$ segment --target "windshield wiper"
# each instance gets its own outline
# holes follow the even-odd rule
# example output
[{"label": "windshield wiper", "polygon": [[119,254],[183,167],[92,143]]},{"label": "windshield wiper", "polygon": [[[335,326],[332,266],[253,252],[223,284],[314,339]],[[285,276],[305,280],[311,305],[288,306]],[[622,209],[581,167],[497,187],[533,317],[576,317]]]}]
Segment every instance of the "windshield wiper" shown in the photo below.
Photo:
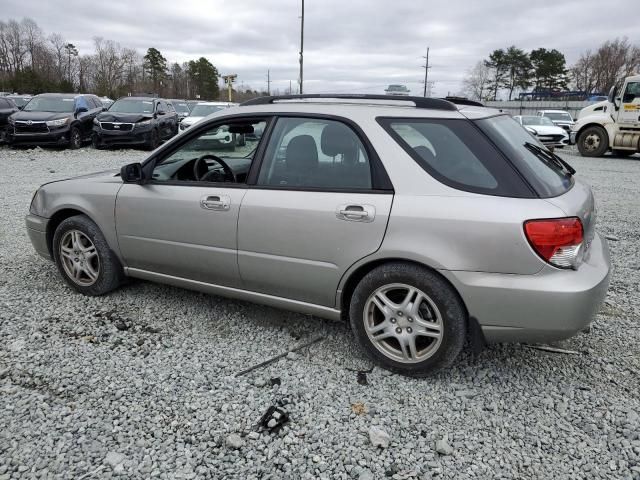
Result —
[{"label": "windshield wiper", "polygon": [[570,176],[574,175],[576,172],[576,170],[560,157],[558,155],[530,142],[525,142],[524,146],[533,153],[540,158],[548,162],[550,162],[565,172]]}]

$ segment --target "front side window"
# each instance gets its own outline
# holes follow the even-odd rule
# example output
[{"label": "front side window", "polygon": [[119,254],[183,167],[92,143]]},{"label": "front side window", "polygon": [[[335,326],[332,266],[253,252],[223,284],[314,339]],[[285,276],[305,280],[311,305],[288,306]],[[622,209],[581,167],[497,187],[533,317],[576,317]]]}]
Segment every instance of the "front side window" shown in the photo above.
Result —
[{"label": "front side window", "polygon": [[640,82],[629,82],[626,87],[625,92],[623,96],[623,103],[632,103],[635,99],[640,98]]},{"label": "front side window", "polygon": [[246,183],[248,173],[260,139],[256,132],[262,132],[266,125],[266,120],[252,120],[221,124],[214,126],[200,133],[156,164],[152,176],[154,182],[201,182],[232,183],[239,184]]},{"label": "front side window", "polygon": [[277,122],[268,145],[258,179],[258,185],[285,188],[296,188],[366,190],[373,188],[369,158],[361,141],[355,132],[346,124],[332,120],[301,118],[280,118]]},{"label": "front side window", "polygon": [[[378,120],[385,129],[416,162],[424,170],[441,183],[460,190],[497,196],[532,197],[532,192],[509,163],[470,121],[455,119],[433,119],[429,118],[415,119],[387,118]],[[521,131],[526,132],[515,120],[510,119]]]}]

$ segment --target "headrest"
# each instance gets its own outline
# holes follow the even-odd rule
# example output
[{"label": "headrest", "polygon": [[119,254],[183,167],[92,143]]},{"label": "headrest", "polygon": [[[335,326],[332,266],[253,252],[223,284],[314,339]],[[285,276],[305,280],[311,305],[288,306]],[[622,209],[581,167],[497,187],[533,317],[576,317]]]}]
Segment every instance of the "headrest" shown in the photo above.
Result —
[{"label": "headrest", "polygon": [[354,145],[354,134],[349,127],[341,123],[335,122],[327,124],[323,130],[321,136],[321,149],[324,154],[331,157],[334,157],[339,154],[344,154],[352,152]]},{"label": "headrest", "polygon": [[311,135],[300,135],[290,140],[286,149],[286,162],[287,166],[290,170],[303,172],[312,169],[317,168],[318,164],[318,155],[316,142]]}]

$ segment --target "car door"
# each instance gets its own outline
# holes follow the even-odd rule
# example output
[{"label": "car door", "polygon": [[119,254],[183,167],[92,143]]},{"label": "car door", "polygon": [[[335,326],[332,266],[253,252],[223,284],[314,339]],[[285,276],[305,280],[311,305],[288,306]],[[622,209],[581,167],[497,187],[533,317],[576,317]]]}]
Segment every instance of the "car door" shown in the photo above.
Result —
[{"label": "car door", "polygon": [[245,289],[329,307],[335,306],[337,286],[342,275],[353,263],[377,250],[382,242],[392,203],[393,191],[382,165],[362,133],[357,133],[353,126],[334,119],[290,116],[279,118],[272,131],[256,181],[244,196],[238,222],[238,264]]},{"label": "car door", "polygon": [[[237,263],[237,220],[241,201],[246,191],[246,180],[257,142],[240,149],[231,150],[211,140],[212,133],[230,124],[219,121],[203,125],[185,135],[185,139],[167,153],[161,152],[153,163],[145,166],[152,176],[149,182],[142,185],[127,183],[119,191],[116,202],[116,225],[120,251],[127,266],[133,269],[219,285],[236,287],[240,284]],[[232,171],[231,179],[215,158],[221,159]],[[255,120],[259,124],[264,124],[266,120]]]},{"label": "car door", "polygon": [[618,123],[635,125],[640,123],[640,82],[635,81],[631,81],[627,83],[621,98],[621,104],[617,114],[618,119]]}]

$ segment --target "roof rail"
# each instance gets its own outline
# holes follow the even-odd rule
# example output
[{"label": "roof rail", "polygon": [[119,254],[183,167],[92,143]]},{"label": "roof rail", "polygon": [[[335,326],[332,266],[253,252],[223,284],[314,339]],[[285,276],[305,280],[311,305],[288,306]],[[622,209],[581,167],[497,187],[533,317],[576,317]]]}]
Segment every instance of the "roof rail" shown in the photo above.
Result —
[{"label": "roof rail", "polygon": [[444,97],[444,99],[448,101],[457,105],[473,106],[484,107],[484,106],[485,105],[480,102],[471,100],[464,97],[450,96]]},{"label": "roof rail", "polygon": [[393,102],[401,101],[414,103],[416,108],[444,110],[454,111],[458,109],[453,103],[445,99],[408,96],[400,96],[373,94],[303,94],[301,95],[292,95],[268,96],[258,97],[244,102],[239,106],[262,105],[272,104],[278,101],[285,100],[324,99],[351,100],[371,100]]}]

